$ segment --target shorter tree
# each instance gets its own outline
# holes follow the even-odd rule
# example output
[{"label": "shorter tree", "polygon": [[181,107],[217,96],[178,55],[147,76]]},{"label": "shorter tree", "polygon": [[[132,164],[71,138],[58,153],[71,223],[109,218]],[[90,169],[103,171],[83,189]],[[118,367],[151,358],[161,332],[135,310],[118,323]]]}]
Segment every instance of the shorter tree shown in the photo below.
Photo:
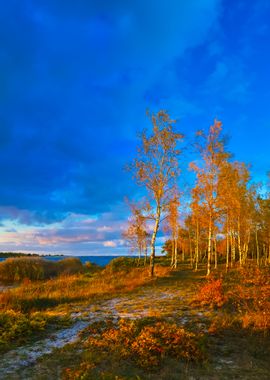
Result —
[{"label": "shorter tree", "polygon": [[144,261],[146,264],[147,256],[147,250],[150,240],[150,235],[147,231],[146,219],[143,215],[142,211],[143,207],[135,204],[129,204],[132,214],[128,221],[127,229],[123,231],[122,236],[128,243],[132,252],[138,251],[139,259],[140,261],[143,251],[145,257]]}]

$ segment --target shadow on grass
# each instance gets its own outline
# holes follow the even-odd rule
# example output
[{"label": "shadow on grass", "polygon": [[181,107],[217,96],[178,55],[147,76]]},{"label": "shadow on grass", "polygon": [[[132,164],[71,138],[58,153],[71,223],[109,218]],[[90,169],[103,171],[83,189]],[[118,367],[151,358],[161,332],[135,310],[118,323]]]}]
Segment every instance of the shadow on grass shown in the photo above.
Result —
[{"label": "shadow on grass", "polygon": [[85,299],[82,297],[73,298],[65,297],[61,298],[57,298],[39,297],[41,298],[26,299],[24,300],[20,299],[16,300],[18,301],[17,303],[15,298],[9,305],[9,307],[15,310],[18,310],[22,312],[27,313],[31,311],[38,310],[40,311],[45,310],[49,308],[56,307],[62,304],[69,304],[83,301]]},{"label": "shadow on grass", "polygon": [[191,285],[198,284],[205,280],[205,268],[201,268],[197,271],[192,270],[189,265],[185,264],[181,264],[178,269],[172,270],[169,276],[161,277],[155,277],[153,282],[145,285],[145,287],[149,287],[153,286],[163,288],[174,286],[181,287],[183,286],[188,287]]}]

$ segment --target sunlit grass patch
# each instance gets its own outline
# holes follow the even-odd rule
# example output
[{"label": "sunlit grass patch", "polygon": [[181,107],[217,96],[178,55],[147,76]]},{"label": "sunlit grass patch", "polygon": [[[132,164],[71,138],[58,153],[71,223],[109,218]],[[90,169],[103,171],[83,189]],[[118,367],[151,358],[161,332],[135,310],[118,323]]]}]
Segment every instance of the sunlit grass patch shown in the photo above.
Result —
[{"label": "sunlit grass patch", "polygon": [[[70,312],[74,311],[73,306],[92,303],[108,298],[112,298],[122,293],[129,292],[142,285],[154,281],[149,278],[148,270],[140,268],[131,268],[128,273],[120,271],[116,273],[106,269],[96,275],[91,277],[81,274],[62,276],[45,281],[24,281],[19,287],[12,289],[0,294],[0,309],[2,317],[0,320],[0,333],[1,339],[0,343],[2,350],[6,350],[14,344],[21,344],[25,341],[25,337],[37,335],[41,332],[51,327],[54,323],[59,325],[62,320],[62,327],[66,327],[64,322],[68,317]],[[97,303],[92,312],[96,312],[101,309]],[[79,313],[80,318],[87,317],[87,313],[83,314],[81,309]],[[5,318],[9,314],[14,317]],[[12,324],[8,324],[8,320],[13,321]],[[164,273],[164,268],[162,268],[160,273]],[[160,270],[157,266],[157,274]],[[105,313],[107,310],[101,310]]]},{"label": "sunlit grass patch", "polygon": [[101,295],[107,295],[112,296],[117,293],[129,291],[149,281],[148,273],[144,270],[135,268],[127,274],[120,272],[116,275],[105,270],[98,275],[90,278],[86,276],[82,275],[62,276],[55,279],[44,281],[24,283],[19,287],[0,294],[0,307],[3,309],[11,309],[27,312],[33,310],[40,310],[54,307],[60,304],[92,300]]}]

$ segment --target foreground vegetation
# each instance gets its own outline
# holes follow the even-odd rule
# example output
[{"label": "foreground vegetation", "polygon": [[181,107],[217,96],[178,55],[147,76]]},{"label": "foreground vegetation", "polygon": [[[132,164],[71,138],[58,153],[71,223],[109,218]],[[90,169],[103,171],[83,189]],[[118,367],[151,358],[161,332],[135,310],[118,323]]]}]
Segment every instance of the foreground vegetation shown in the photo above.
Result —
[{"label": "foreground vegetation", "polygon": [[103,269],[88,264],[81,273],[61,276],[47,280],[30,281],[25,280],[16,288],[0,293],[1,310],[0,317],[0,347],[2,354],[14,348],[47,336],[53,331],[71,326],[77,319],[86,321],[77,341],[40,358],[35,365],[13,373],[12,379],[23,378],[34,379],[35,373],[39,373],[40,379],[120,379],[124,380],[139,379],[220,379],[238,378],[243,379],[268,379],[270,371],[269,359],[270,351],[270,278],[269,268],[259,268],[253,263],[224,272],[223,267],[206,277],[202,266],[196,271],[191,270],[189,262],[181,263],[178,270],[171,271],[169,258],[159,259],[160,263],[156,268],[158,276],[151,280],[145,266],[138,266],[138,260],[120,258],[113,261]]},{"label": "foreground vegetation", "polygon": [[[73,304],[80,304],[92,302],[106,298],[112,298],[117,294],[131,291],[135,288],[150,281],[146,270],[137,267],[136,260],[128,259],[116,259],[104,269],[89,263],[84,266],[75,259],[67,259],[57,262],[46,262],[40,259],[9,259],[0,264],[6,269],[2,273],[5,279],[11,279],[14,273],[19,273],[23,281],[20,285],[0,293],[0,350],[7,350],[17,344],[21,344],[27,339],[47,330],[54,328],[61,328],[69,322],[69,310]],[[37,276],[44,267],[54,278],[47,280],[35,279],[43,277]],[[158,275],[164,275],[169,272],[169,268],[161,267],[157,269]],[[59,275],[55,278],[55,266],[59,271]],[[65,308],[64,313],[58,310],[60,306]],[[72,274],[75,270],[78,274]],[[29,279],[34,277],[35,281]]]},{"label": "foreground vegetation", "polygon": [[[231,378],[252,379],[258,376],[262,379],[268,379],[270,372],[269,358],[270,350],[270,290],[269,269],[260,270],[251,266],[243,269],[235,269],[224,275],[218,272],[206,279],[199,274],[186,269],[176,272],[164,282],[156,285],[169,287],[173,293],[179,286],[183,291],[183,295],[187,296],[181,315],[177,314],[173,316],[173,310],[179,307],[179,299],[173,299],[172,305],[168,301],[165,308],[162,299],[158,301],[152,316],[138,320],[120,321],[115,325],[110,321],[95,324],[86,329],[80,337],[84,352],[77,357],[77,364],[62,371],[62,379],[177,379],[181,378],[212,379],[227,379]],[[186,286],[190,287],[188,294],[183,290]],[[184,312],[187,320],[182,324]]]},{"label": "foreground vegetation", "polygon": [[200,346],[200,341],[194,334],[187,331],[176,324],[163,321],[157,321],[152,318],[147,318],[135,321],[130,321],[120,320],[116,326],[109,323],[92,326],[83,334],[87,336],[83,344],[84,352],[82,362],[74,369],[66,368],[63,372],[63,379],[97,378],[122,378],[122,374],[134,373],[134,377],[139,374],[158,371],[166,361],[173,359],[188,362],[201,362],[204,358],[203,350]]}]

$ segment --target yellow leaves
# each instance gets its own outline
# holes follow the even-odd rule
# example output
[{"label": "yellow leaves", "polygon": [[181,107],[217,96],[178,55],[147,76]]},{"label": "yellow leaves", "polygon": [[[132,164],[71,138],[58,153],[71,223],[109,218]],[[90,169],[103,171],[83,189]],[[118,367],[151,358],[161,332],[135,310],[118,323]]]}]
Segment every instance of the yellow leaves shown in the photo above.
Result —
[{"label": "yellow leaves", "polygon": [[151,115],[153,129],[152,130],[152,134],[148,137],[144,131],[141,137],[141,146],[138,150],[138,157],[134,160],[134,164],[132,165],[138,184],[145,185],[147,190],[154,199],[157,197],[162,198],[164,195],[164,190],[170,186],[172,179],[177,177],[178,173],[178,162],[177,158],[180,152],[176,147],[177,142],[183,138],[183,135],[174,131],[172,127],[174,120],[171,120],[167,112],[162,110],[155,114]]}]

